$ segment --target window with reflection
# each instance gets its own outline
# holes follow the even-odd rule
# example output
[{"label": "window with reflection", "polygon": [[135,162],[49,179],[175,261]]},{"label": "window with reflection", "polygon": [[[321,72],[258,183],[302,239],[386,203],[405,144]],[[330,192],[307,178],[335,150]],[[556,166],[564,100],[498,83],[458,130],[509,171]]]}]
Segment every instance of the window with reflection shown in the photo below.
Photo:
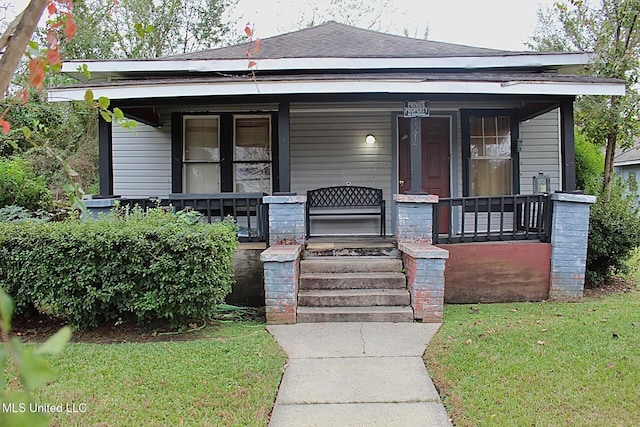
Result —
[{"label": "window with reflection", "polygon": [[183,182],[183,192],[188,193],[215,193],[220,191],[220,148],[219,125],[219,116],[184,116],[184,123]]},{"label": "window with reflection", "polygon": [[234,187],[236,192],[256,192],[269,194],[271,190],[271,129],[270,116],[236,116],[235,121],[234,164]]},{"label": "window with reflection", "polygon": [[514,193],[514,157],[513,118],[508,114],[501,114],[472,112],[464,116],[463,140],[467,161],[465,166],[467,171],[466,175],[467,179],[466,188],[469,196],[482,196],[509,195]]}]

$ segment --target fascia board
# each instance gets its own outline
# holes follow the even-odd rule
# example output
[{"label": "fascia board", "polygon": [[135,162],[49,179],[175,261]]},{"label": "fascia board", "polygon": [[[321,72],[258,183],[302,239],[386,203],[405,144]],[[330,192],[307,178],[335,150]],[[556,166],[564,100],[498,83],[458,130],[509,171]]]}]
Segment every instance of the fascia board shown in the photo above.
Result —
[{"label": "fascia board", "polygon": [[249,80],[244,82],[183,84],[149,84],[59,88],[49,89],[49,99],[53,101],[83,100],[87,89],[91,89],[96,98],[103,96],[113,99],[141,99],[153,97],[161,98],[236,95],[270,95],[348,93],[363,93],[470,94],[519,95],[606,95],[610,96],[624,95],[624,84],[620,83],[528,82],[513,82],[508,84],[497,82],[429,81],[299,81],[256,82]]},{"label": "fascia board", "polygon": [[[526,55],[483,56],[412,58],[301,58],[257,59],[256,70],[267,71],[328,70],[422,69],[473,69],[502,68],[555,68],[585,65],[591,60],[591,54],[585,53],[579,54],[570,54]],[[63,63],[62,72],[81,78],[82,74],[77,69],[79,65],[86,64],[92,75],[115,76],[142,73],[200,72],[204,73],[225,72],[240,72],[247,71],[248,59],[217,60],[127,60],[105,61],[71,61]]]}]

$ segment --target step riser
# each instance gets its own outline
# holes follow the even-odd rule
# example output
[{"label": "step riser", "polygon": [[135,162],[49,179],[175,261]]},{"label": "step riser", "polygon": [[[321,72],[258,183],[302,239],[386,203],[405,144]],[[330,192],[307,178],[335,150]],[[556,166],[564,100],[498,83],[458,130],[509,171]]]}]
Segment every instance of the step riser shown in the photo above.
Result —
[{"label": "step riser", "polygon": [[400,252],[395,248],[385,248],[381,249],[375,248],[341,248],[337,249],[327,249],[305,250],[304,254],[305,258],[312,257],[337,257],[341,258],[346,257],[359,257],[363,256],[372,257],[387,257],[396,258],[400,256]]},{"label": "step riser", "polygon": [[413,317],[412,313],[401,312],[395,313],[302,313],[298,312],[297,317],[297,322],[302,323],[336,322],[413,322]]},{"label": "step riser", "polygon": [[406,306],[410,304],[410,297],[407,291],[405,295],[381,295],[351,296],[329,296],[299,295],[298,300],[298,306],[327,307],[343,307],[347,306],[354,307],[377,306]]},{"label": "step riser", "polygon": [[360,260],[354,259],[352,260],[303,260],[300,265],[301,273],[342,273],[375,272],[401,272],[403,267],[401,259],[369,260]]},{"label": "step riser", "polygon": [[299,288],[307,290],[312,289],[402,289],[406,288],[406,277],[388,278],[329,278],[310,278],[300,277]]}]

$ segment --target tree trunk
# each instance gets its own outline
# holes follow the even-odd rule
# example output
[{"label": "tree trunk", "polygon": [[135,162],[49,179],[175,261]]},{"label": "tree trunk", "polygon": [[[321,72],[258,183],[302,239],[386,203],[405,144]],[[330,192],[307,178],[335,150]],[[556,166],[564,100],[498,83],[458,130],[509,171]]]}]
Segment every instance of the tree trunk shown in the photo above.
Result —
[{"label": "tree trunk", "polygon": [[4,98],[16,70],[41,17],[49,0],[31,0],[29,4],[24,11],[15,31],[9,40],[6,48],[0,59],[0,100]]},{"label": "tree trunk", "polygon": [[603,196],[605,201],[608,201],[610,197],[611,183],[614,176],[614,161],[617,142],[619,132],[618,123],[618,119],[616,116],[620,99],[619,97],[611,97],[609,104],[609,130],[607,136],[607,140],[605,156],[605,162],[603,178]]},{"label": "tree trunk", "polygon": [[605,157],[605,162],[603,184],[603,196],[605,201],[608,201],[610,197],[611,182],[613,178],[614,172],[613,166],[617,141],[617,132],[612,129],[607,136],[607,141]]}]

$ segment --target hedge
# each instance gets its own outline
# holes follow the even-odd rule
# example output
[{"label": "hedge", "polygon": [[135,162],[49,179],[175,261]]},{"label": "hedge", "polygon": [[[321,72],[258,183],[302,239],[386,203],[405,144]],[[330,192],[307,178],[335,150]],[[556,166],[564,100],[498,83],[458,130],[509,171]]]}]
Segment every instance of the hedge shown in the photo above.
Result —
[{"label": "hedge", "polygon": [[17,310],[24,313],[35,309],[45,313],[64,317],[77,327],[97,326],[105,322],[134,317],[139,321],[169,319],[175,324],[187,320],[208,317],[230,292],[233,281],[232,259],[237,247],[236,226],[230,220],[214,224],[190,224],[175,215],[166,213],[159,209],[153,209],[147,215],[136,209],[131,214],[104,217],[86,221],[74,219],[56,223],[23,222],[19,223],[0,223],[0,283],[15,300]]}]

